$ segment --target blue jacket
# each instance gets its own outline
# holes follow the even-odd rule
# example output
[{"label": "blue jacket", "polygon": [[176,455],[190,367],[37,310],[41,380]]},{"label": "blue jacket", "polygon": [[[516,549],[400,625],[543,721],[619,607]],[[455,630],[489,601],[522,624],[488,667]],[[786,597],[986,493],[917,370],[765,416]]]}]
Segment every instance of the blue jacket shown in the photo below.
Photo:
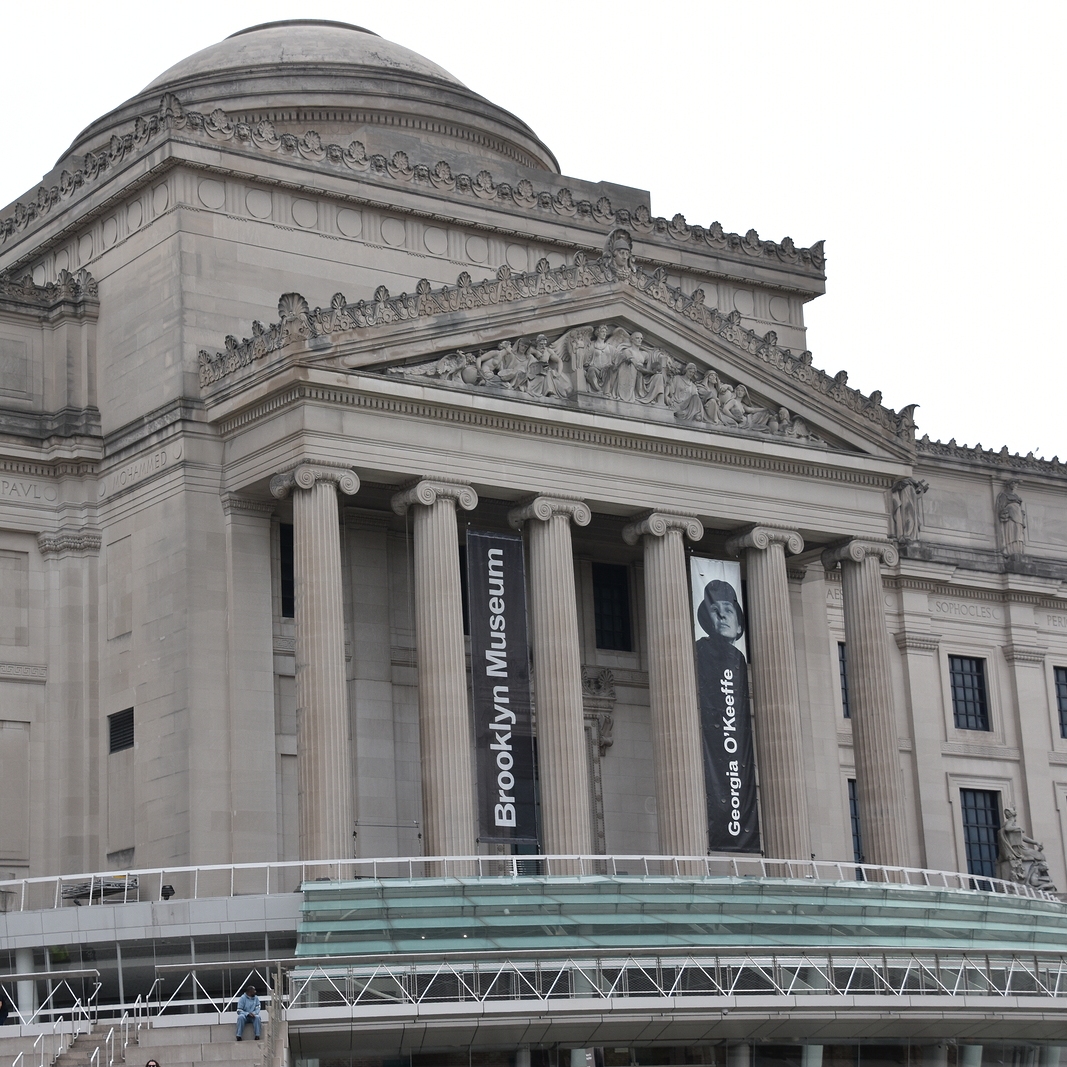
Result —
[{"label": "blue jacket", "polygon": [[243,993],[239,999],[237,1005],[237,1013],[243,1015],[251,1014],[256,1016],[260,1016],[260,1000],[258,996],[249,997]]}]

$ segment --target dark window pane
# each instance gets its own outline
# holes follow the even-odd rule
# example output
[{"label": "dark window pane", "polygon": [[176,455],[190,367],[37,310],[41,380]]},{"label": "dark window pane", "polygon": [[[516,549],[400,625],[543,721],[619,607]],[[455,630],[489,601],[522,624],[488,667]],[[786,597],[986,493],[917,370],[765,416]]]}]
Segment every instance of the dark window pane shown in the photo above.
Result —
[{"label": "dark window pane", "polygon": [[969,874],[993,877],[997,876],[998,838],[1000,826],[999,804],[1000,792],[990,790],[960,789],[963,830]]},{"label": "dark window pane", "polygon": [[855,779],[848,779],[848,796],[853,849],[855,862],[860,863],[864,862],[858,803],[857,784]]},{"label": "dark window pane", "polygon": [[988,731],[990,729],[984,668],[984,660],[970,657],[950,656],[949,660],[953,710],[955,726],[959,729]]},{"label": "dark window pane", "polygon": [[598,648],[623,651],[632,651],[628,569],[624,566],[594,563],[592,567],[596,644]]},{"label": "dark window pane", "polygon": [[134,747],[134,708],[129,708],[108,716],[109,736],[109,752],[113,753]]},{"label": "dark window pane", "polygon": [[1058,709],[1061,737],[1067,738],[1067,667],[1056,667],[1054,670],[1056,697]]},{"label": "dark window pane", "polygon": [[839,670],[843,716],[850,719],[850,710],[848,694],[847,671],[847,663],[846,646],[844,642],[838,642],[838,650]]},{"label": "dark window pane", "polygon": [[286,618],[295,618],[295,594],[293,528],[292,524],[281,524],[279,532],[280,556],[280,568],[282,616]]}]

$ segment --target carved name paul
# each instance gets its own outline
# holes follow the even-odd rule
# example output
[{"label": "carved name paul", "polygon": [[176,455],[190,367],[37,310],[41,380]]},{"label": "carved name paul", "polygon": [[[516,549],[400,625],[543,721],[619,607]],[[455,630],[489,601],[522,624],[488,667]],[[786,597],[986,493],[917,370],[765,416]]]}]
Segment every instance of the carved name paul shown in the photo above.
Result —
[{"label": "carved name paul", "polygon": [[813,443],[820,442],[803,420],[782,406],[759,400],[744,386],[724,379],[714,370],[686,361],[646,342],[642,333],[606,323],[572,329],[551,341],[545,335],[501,341],[496,347],[478,351],[456,351],[427,362],[391,368],[388,373],[414,379],[425,379],[472,390],[518,394],[533,398],[574,402],[581,396],[631,408],[636,413],[658,410],[671,412],[678,422],[722,430],[757,432]]}]

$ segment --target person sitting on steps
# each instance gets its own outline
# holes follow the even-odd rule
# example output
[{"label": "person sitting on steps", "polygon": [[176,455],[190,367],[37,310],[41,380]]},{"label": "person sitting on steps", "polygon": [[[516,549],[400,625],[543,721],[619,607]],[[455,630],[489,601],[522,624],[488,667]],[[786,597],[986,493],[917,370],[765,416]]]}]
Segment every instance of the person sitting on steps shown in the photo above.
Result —
[{"label": "person sitting on steps", "polygon": [[247,1022],[252,1022],[255,1040],[261,1040],[261,1027],[260,1014],[261,1008],[260,1001],[254,986],[250,984],[238,1000],[237,1009],[236,1040],[241,1041],[244,1028]]}]

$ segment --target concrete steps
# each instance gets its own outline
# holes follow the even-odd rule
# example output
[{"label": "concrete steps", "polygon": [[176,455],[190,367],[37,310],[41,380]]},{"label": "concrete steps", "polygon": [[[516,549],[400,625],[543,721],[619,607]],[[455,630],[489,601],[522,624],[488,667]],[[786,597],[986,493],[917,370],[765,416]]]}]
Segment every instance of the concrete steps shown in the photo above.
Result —
[{"label": "concrete steps", "polygon": [[[79,1035],[70,1048],[55,1061],[55,1067],[89,1067],[94,1052],[99,1049],[98,1063],[103,1067],[107,1062],[107,1053],[105,1045],[110,1027],[104,1025],[92,1033]],[[125,1063],[122,1054],[121,1041],[115,1049],[115,1063]]]},{"label": "concrete steps", "polygon": [[200,1064],[231,1065],[235,1067],[267,1067],[267,1033],[270,1023],[264,1020],[262,1040],[255,1041],[250,1027],[246,1028],[243,1041],[235,1041],[235,1024],[211,1022],[176,1025],[156,1025],[139,1031],[136,1058],[130,1054],[134,1046],[127,1050],[129,1062],[143,1062],[154,1056],[165,1067],[195,1067]]}]

